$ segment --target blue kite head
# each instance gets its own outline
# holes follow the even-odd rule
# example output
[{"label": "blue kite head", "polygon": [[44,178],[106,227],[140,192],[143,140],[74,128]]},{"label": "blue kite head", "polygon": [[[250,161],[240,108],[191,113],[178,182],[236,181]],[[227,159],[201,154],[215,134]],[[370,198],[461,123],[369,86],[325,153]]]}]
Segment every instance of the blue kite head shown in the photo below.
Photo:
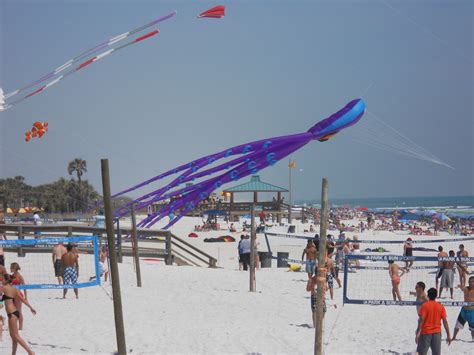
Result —
[{"label": "blue kite head", "polygon": [[313,135],[313,140],[326,141],[342,130],[355,124],[360,120],[365,112],[366,106],[362,99],[357,99],[350,102],[342,109],[325,119],[319,122],[307,131]]}]

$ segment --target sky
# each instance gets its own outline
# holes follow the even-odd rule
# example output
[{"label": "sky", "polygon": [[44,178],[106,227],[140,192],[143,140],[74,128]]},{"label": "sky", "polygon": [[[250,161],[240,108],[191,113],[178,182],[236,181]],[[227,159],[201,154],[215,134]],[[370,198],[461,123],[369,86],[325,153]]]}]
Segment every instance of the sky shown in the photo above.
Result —
[{"label": "sky", "polygon": [[[348,128],[327,142],[312,142],[291,156],[298,165],[292,172],[292,199],[319,198],[322,177],[328,177],[330,198],[473,195],[474,130],[473,3],[469,0],[419,0],[235,1],[210,2],[206,1],[18,0],[0,0],[0,85],[7,93],[37,79],[87,48],[177,9],[179,15],[159,25],[161,34],[116,53],[72,75],[55,86],[0,114],[0,178],[23,175],[31,186],[46,183],[67,175],[67,163],[77,157],[87,160],[86,178],[101,192],[100,159],[109,158],[112,191],[119,191],[194,159],[243,143],[270,137],[304,132],[320,120],[327,117],[355,98],[362,97],[371,113],[420,146],[449,164],[453,169],[356,142]],[[287,188],[289,183],[287,159],[259,173],[263,181]],[[40,140],[24,142],[24,134],[36,120],[49,121],[49,132]],[[199,12],[218,4],[226,5],[226,17],[222,19],[196,19]],[[365,116],[358,125],[368,127],[374,121]]]}]

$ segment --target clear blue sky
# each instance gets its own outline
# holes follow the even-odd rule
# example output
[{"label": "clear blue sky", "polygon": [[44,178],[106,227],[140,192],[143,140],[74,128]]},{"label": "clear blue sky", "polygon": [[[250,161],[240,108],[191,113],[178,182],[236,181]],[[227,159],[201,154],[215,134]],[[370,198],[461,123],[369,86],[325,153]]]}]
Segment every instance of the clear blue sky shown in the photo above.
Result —
[{"label": "clear blue sky", "polygon": [[[473,195],[473,42],[473,4],[471,0],[419,1],[370,0],[284,1],[220,1],[228,7],[225,19],[196,19],[196,14],[220,2],[194,1],[116,1],[0,0],[1,85],[7,93],[43,75],[85,49],[176,9],[178,16],[160,25],[161,34],[106,58],[0,115],[0,177],[22,175],[33,185],[49,182],[66,175],[67,162],[78,156],[88,162],[87,178],[101,192],[100,158],[109,158],[113,191],[123,189],[193,159],[242,143],[263,138],[302,132],[362,94],[370,84],[375,84],[363,97],[369,109],[395,128],[451,165],[455,170],[355,143],[345,131],[326,143],[312,142],[291,157],[297,160],[298,168],[294,172],[294,199],[319,197],[321,177],[329,177],[331,197]],[[261,172],[262,179],[280,186],[288,186],[287,161]],[[50,130],[41,141],[23,142],[24,134],[35,120],[49,120]]]}]

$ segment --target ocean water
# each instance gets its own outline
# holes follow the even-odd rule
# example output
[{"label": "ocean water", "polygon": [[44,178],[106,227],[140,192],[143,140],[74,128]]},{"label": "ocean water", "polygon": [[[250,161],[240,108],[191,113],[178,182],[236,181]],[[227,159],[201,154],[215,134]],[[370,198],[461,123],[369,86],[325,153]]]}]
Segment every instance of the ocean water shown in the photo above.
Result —
[{"label": "ocean water", "polygon": [[[422,208],[455,209],[464,210],[461,212],[467,212],[474,209],[474,196],[441,196],[439,197],[401,197],[367,198],[354,198],[342,199],[340,198],[330,199],[331,206],[339,206],[348,205],[352,207],[361,206],[359,207],[378,208]],[[298,204],[306,203],[307,205],[320,204],[320,200],[295,201]]]}]

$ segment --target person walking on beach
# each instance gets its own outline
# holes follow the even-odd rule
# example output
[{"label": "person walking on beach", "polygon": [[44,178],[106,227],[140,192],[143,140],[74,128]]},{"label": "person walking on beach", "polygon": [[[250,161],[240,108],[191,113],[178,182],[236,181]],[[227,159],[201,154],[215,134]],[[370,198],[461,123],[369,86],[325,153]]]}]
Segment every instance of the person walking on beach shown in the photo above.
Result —
[{"label": "person walking on beach", "polygon": [[55,277],[59,278],[58,279],[58,283],[63,285],[63,272],[62,257],[67,251],[62,242],[60,242],[52,248],[52,260],[55,273]]},{"label": "person walking on beach", "polygon": [[[409,257],[413,256],[413,243],[412,238],[409,237],[405,242],[404,245],[404,251],[403,255]],[[413,265],[413,261],[409,260],[411,261],[405,261],[405,269],[407,273],[409,272],[409,268]]]},{"label": "person walking on beach", "polygon": [[244,236],[242,233],[241,238],[238,244],[238,253],[239,267],[239,271],[242,271],[243,267],[242,250],[242,242],[245,238],[245,234]]},{"label": "person walking on beach", "polygon": [[425,287],[426,287],[425,283],[420,281],[419,283],[418,281],[415,287],[415,292],[410,292],[410,295],[415,296],[416,296],[416,302],[422,303],[416,306],[417,313],[418,315],[422,304],[428,300],[428,298],[425,292]]},{"label": "person walking on beach", "polygon": [[[9,332],[12,340],[12,354],[15,355],[17,351],[18,344],[26,350],[29,355],[34,355],[34,353],[23,338],[20,337],[17,323],[19,319],[20,315],[18,310],[15,305],[14,300],[19,298],[19,290],[12,286],[12,278],[9,274],[5,274],[2,281],[3,287],[3,293],[2,300],[4,303],[8,319]],[[20,298],[23,303],[30,308],[31,311],[35,316],[36,312],[34,308],[30,305],[27,299]]]},{"label": "person walking on beach", "polygon": [[[460,329],[463,329],[466,322],[468,322],[469,329],[471,332],[472,341],[474,341],[474,306],[463,306],[458,316],[452,340],[454,341]],[[474,302],[474,276],[471,276],[468,283],[470,285],[466,287],[459,285],[457,286],[463,291],[464,295],[464,302]]]},{"label": "person walking on beach", "polygon": [[307,245],[303,251],[302,255],[302,259],[304,262],[304,258],[306,254],[306,265],[305,269],[308,275],[308,280],[312,277],[315,272],[316,262],[316,258],[317,250],[312,240],[308,240]]},{"label": "person walking on beach", "polygon": [[389,260],[391,261],[388,261],[389,265],[389,273],[392,285],[392,293],[394,301],[398,300],[402,301],[399,288],[401,277],[404,275],[405,271],[398,266],[393,260]]},{"label": "person walking on beach", "polygon": [[250,263],[251,243],[250,238],[247,234],[244,239],[241,242],[241,250],[242,252],[241,257],[243,264],[243,270],[246,271],[248,270]]},{"label": "person walking on beach", "polygon": [[[73,244],[68,244],[66,248],[67,252],[62,257],[62,263],[64,268],[64,272],[63,277],[65,285],[73,285],[77,284],[77,280],[79,275],[79,267],[78,260],[79,256],[73,251]],[[66,287],[63,291],[63,299],[65,299],[68,290]],[[78,297],[78,289],[74,287],[74,292],[76,296],[76,300]]]},{"label": "person walking on beach", "polygon": [[447,334],[446,342],[449,346],[451,344],[451,340],[449,326],[447,319],[447,315],[444,306],[436,301],[437,291],[434,287],[428,290],[428,298],[430,299],[421,306],[419,314],[418,326],[416,332],[416,336],[415,340],[417,345],[417,351],[419,355],[425,355],[428,353],[428,349],[431,349],[433,355],[441,355],[441,320]]},{"label": "person walking on beach", "polygon": [[[441,278],[443,271],[443,263],[442,261],[438,261],[439,270],[438,271],[436,274],[436,288],[438,291],[439,294],[439,279]],[[438,251],[437,257],[439,258],[444,257],[448,257],[448,255],[447,253],[443,251],[443,247],[439,245],[438,249],[439,253]]]},{"label": "person walking on beach", "polygon": [[[464,287],[466,284],[466,280],[468,271],[468,267],[467,262],[463,262],[459,261],[457,263],[458,272],[459,270],[460,284]],[[457,253],[457,257],[469,257],[468,253],[465,249],[463,244],[459,244],[459,250]]]}]

